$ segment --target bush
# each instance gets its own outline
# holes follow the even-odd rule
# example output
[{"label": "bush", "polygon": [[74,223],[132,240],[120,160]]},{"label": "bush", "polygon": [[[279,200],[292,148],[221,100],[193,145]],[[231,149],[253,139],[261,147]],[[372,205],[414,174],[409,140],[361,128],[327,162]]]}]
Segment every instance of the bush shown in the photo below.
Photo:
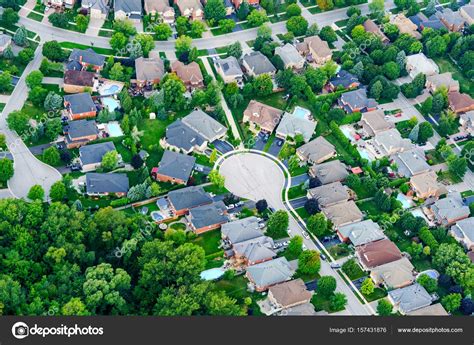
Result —
[{"label": "bush", "polygon": [[118,207],[127,205],[130,202],[128,198],[124,197],[126,198],[122,198],[114,200],[110,202],[110,206],[114,207]]}]

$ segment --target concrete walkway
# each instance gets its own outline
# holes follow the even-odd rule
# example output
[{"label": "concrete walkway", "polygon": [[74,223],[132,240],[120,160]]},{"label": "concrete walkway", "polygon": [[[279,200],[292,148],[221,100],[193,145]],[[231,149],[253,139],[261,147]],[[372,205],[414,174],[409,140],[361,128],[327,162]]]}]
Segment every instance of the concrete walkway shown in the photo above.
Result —
[{"label": "concrete walkway", "polygon": [[64,85],[64,80],[63,78],[53,77],[44,77],[42,82],[44,83],[42,84],[53,84],[57,85],[61,87]]}]

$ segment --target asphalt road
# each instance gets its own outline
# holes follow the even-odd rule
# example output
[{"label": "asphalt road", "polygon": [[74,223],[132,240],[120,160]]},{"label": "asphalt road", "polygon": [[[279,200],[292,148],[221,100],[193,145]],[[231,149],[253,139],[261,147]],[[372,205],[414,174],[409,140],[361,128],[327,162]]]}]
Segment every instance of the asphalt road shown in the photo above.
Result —
[{"label": "asphalt road", "polygon": [[[264,156],[250,153],[243,153],[235,155],[229,157],[223,161],[220,168],[220,172],[225,178],[225,187],[231,192],[240,197],[256,201],[262,199],[266,199],[269,206],[277,210],[286,210],[286,209],[281,197],[281,192],[286,183],[283,173],[276,163]],[[344,293],[347,297],[348,301],[345,312],[350,315],[369,315],[369,313],[357,298],[352,291],[335,270],[330,267],[329,263],[325,261],[321,261],[321,266],[320,275],[332,275],[337,280],[337,291]],[[290,236],[302,235],[303,230],[294,218],[290,216],[290,221],[289,228],[291,231]],[[302,239],[305,245],[309,250],[318,250],[316,244],[311,240]]]}]

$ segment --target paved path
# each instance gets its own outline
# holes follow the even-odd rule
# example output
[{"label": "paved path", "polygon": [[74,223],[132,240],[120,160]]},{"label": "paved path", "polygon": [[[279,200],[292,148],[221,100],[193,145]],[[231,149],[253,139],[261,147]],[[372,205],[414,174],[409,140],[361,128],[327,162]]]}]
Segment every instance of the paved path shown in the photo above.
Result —
[{"label": "paved path", "polygon": [[64,84],[64,80],[63,78],[53,77],[44,77],[42,81],[45,84],[52,84],[59,85],[61,88]]}]

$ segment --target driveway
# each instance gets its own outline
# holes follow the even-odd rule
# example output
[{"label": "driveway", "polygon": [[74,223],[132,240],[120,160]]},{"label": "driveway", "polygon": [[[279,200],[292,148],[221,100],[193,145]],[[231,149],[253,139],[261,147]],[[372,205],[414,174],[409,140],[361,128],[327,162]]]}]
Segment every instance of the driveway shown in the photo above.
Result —
[{"label": "driveway", "polygon": [[303,207],[308,199],[306,196],[298,198],[294,199],[293,199],[289,201],[292,207],[295,209],[302,207]]},{"label": "driveway", "polygon": [[306,172],[305,174],[297,175],[299,176],[292,177],[291,183],[291,187],[299,185],[306,182],[310,177],[309,176]]},{"label": "driveway", "polygon": [[220,140],[216,140],[212,143],[216,149],[221,153],[224,154],[233,150],[234,150],[234,148],[231,144],[226,141]]},{"label": "driveway", "polygon": [[[283,146],[284,140],[283,140],[279,138],[275,138],[269,148],[267,152],[272,155],[276,157],[278,157],[279,153],[281,150]],[[281,143],[280,145],[278,144]]]},{"label": "driveway", "polygon": [[105,19],[97,18],[91,18],[90,16],[90,21],[87,29],[86,32],[87,35],[96,36],[100,35],[99,34],[99,32],[105,21]]},{"label": "driveway", "polygon": [[[281,197],[281,192],[286,183],[284,175],[282,171],[275,162],[265,156],[249,153],[243,153],[229,157],[223,161],[220,168],[220,172],[225,178],[225,186],[229,191],[238,196],[255,201],[262,199],[266,200],[269,206],[277,210],[286,210],[286,209]],[[332,269],[327,261],[321,261],[321,266],[320,275],[332,275],[337,280],[337,291],[344,293],[347,297],[348,301],[346,308],[346,312],[353,315],[369,315],[369,313],[357,298],[349,287],[339,275],[336,271]],[[293,217],[290,216],[289,222],[290,236],[301,236],[303,230]],[[311,250],[318,250],[316,244],[310,240],[303,239],[305,246]]]}]

